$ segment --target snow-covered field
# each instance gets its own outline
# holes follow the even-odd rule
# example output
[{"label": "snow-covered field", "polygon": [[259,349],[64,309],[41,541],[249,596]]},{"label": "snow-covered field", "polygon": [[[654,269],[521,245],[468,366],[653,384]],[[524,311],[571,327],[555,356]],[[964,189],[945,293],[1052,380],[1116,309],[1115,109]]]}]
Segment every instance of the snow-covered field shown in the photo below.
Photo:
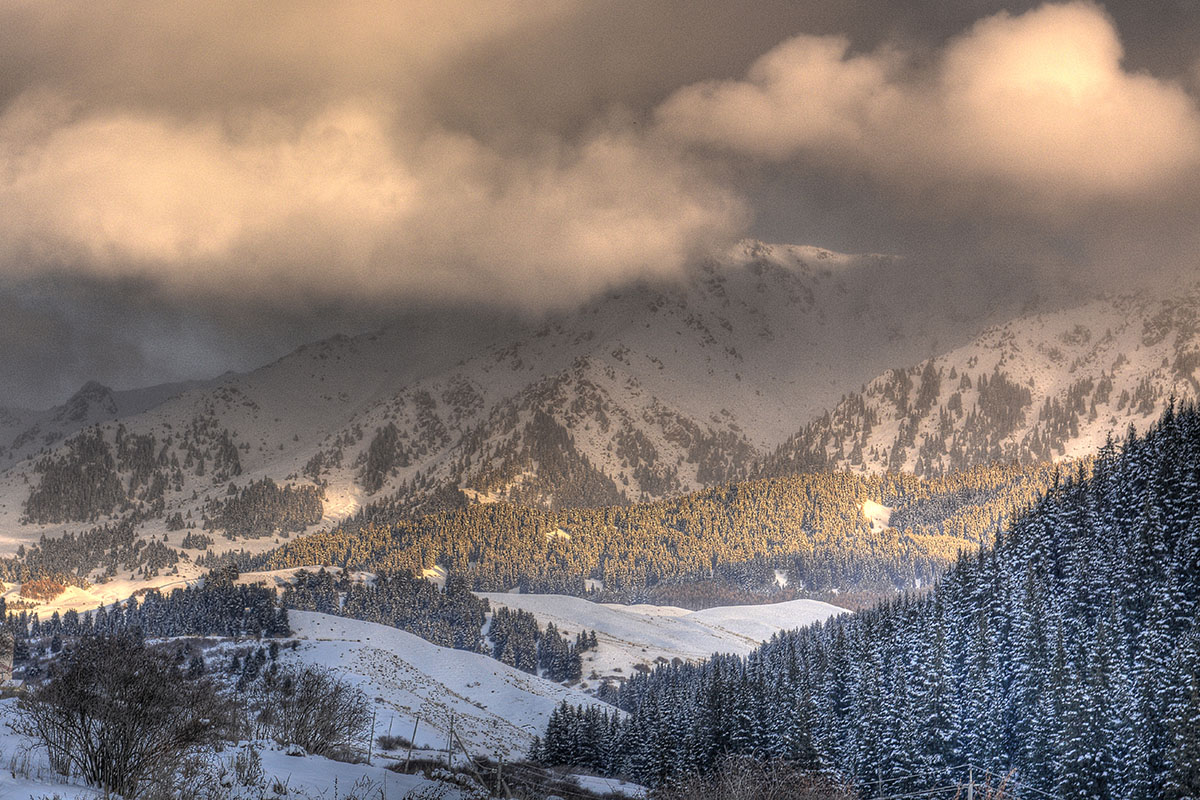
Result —
[{"label": "snow-covered field", "polygon": [[670,606],[599,604],[572,596],[505,593],[483,593],[492,605],[525,610],[535,615],[542,626],[552,623],[571,638],[581,630],[595,630],[599,648],[585,653],[583,667],[584,682],[589,685],[597,679],[629,677],[634,671],[677,658],[687,661],[703,659],[714,653],[747,654],[776,632],[806,626],[846,611],[841,608],[814,600],[798,600],[773,604],[718,607],[695,612]]},{"label": "snow-covered field", "polygon": [[412,738],[414,722],[421,715],[414,741],[417,746],[444,750],[452,718],[456,733],[475,756],[517,758],[526,754],[535,736],[542,734],[551,711],[565,699],[573,704],[589,704],[596,701],[581,691],[565,687],[508,666],[485,655],[439,647],[409,633],[383,625],[311,612],[288,612],[294,634],[302,641],[298,651],[284,650],[280,658],[331,667],[365,691],[377,707],[376,732]]}]

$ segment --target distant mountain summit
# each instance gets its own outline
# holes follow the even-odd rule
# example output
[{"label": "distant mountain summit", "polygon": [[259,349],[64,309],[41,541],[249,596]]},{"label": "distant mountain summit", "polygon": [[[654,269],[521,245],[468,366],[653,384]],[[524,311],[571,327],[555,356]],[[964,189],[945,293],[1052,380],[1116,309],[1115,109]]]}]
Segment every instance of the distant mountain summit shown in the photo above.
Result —
[{"label": "distant mountain summit", "polygon": [[110,418],[117,415],[117,403],[111,389],[95,381],[88,381],[65,404],[54,409],[51,421],[59,423],[76,423],[90,420]]}]

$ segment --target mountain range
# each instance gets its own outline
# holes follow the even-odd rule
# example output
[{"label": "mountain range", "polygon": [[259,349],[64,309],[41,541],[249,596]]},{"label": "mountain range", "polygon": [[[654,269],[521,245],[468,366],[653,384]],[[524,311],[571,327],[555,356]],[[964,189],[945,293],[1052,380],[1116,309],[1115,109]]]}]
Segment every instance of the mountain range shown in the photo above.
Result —
[{"label": "mountain range", "polygon": [[[1002,305],[964,287],[912,280],[921,267],[889,255],[841,255],[819,248],[744,242],[726,256],[696,266],[674,280],[631,284],[533,323],[498,318],[486,324],[427,314],[400,320],[384,330],[312,343],[256,371],[199,382],[117,392],[90,382],[64,405],[42,412],[8,410],[0,418],[0,548],[12,553],[20,544],[125,518],[140,535],[172,536],[175,530],[207,529],[253,549],[271,545],[271,536],[336,524],[375,503],[409,512],[457,504],[505,501],[556,509],[655,500],[737,480],[815,470],[903,470],[932,475],[992,460],[1037,461],[1085,455],[1109,434],[1147,425],[1170,399],[1197,396],[1200,292],[1195,286],[1162,294],[1093,298],[1082,304],[1031,295]],[[225,524],[262,499],[282,516],[256,526]]]}]

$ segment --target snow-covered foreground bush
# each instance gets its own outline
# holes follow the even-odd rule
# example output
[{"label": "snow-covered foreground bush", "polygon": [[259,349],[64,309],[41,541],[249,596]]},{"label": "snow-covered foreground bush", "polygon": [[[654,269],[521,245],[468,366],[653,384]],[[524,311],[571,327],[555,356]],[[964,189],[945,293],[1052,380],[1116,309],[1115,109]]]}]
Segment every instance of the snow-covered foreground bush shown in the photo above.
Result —
[{"label": "snow-covered foreground bush", "polygon": [[[226,674],[210,672],[183,657],[187,649],[177,642],[148,645],[135,636],[87,637],[62,653],[43,682],[26,687],[19,696],[0,703],[0,756],[7,773],[0,773],[0,797],[57,796],[75,797],[120,796],[128,800],[186,798],[193,800],[265,800],[269,798],[397,798],[428,787],[443,798],[463,797],[461,789],[363,764],[355,746],[362,742],[369,716],[367,697],[327,669],[311,665],[279,666],[274,660],[249,685]],[[246,733],[268,737],[244,742]],[[331,761],[322,755],[337,755],[342,761]]]},{"label": "snow-covered foreground bush", "polygon": [[222,695],[213,681],[201,676],[189,677],[174,664],[166,650],[148,648],[132,635],[86,638],[59,659],[49,679],[28,693],[21,703],[15,728],[45,749],[50,767],[57,773],[80,776],[87,784],[130,798],[153,794],[171,785],[177,775],[185,772],[191,757],[233,735],[238,725],[239,710],[232,700]]}]

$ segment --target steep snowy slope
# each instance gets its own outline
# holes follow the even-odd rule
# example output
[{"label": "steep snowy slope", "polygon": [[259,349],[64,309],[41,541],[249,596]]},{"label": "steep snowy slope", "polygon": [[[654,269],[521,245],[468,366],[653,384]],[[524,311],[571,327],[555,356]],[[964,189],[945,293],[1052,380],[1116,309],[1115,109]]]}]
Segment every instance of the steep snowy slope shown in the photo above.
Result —
[{"label": "steep snowy slope", "polygon": [[1131,425],[1140,431],[1157,419],[1172,396],[1181,401],[1200,397],[1200,285],[1191,285],[1160,296],[1143,295],[1106,298],[1067,310],[1026,316],[991,328],[968,344],[907,369],[891,370],[871,381],[862,392],[849,394],[830,412],[791,438],[764,463],[763,473],[776,474],[817,467],[866,470],[905,469],[926,475],[995,459],[1028,461],[1087,456],[1103,445],[1110,432],[1119,441]]}]

